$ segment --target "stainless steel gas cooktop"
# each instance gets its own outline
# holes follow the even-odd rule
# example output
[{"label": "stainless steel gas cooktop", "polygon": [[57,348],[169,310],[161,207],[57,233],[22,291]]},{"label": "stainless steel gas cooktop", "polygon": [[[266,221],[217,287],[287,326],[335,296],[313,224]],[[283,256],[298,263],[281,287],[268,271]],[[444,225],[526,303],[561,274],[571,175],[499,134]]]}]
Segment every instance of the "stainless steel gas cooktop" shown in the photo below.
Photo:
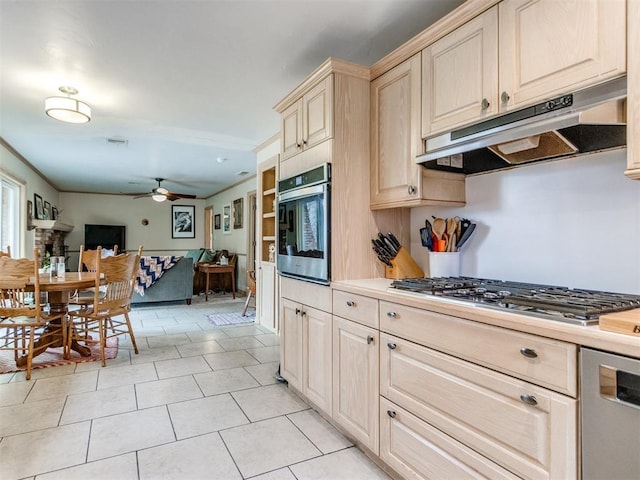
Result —
[{"label": "stainless steel gas cooktop", "polygon": [[469,305],[500,310],[581,325],[597,324],[601,314],[640,308],[640,295],[614,293],[526,283],[467,277],[441,277],[439,278],[412,278],[393,281],[389,290],[421,296],[428,295]]}]

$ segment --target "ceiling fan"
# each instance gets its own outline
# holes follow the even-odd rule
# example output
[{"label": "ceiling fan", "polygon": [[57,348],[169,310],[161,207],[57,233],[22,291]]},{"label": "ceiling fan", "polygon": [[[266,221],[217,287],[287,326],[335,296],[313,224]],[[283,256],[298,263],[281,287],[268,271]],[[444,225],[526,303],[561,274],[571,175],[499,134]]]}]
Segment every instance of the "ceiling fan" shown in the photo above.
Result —
[{"label": "ceiling fan", "polygon": [[142,198],[147,197],[152,197],[153,201],[162,202],[166,200],[173,201],[177,199],[194,199],[197,197],[195,195],[175,193],[169,191],[165,188],[161,186],[161,182],[165,179],[156,177],[155,179],[158,183],[157,187],[152,189],[152,191],[148,193],[135,194],[134,199]]}]

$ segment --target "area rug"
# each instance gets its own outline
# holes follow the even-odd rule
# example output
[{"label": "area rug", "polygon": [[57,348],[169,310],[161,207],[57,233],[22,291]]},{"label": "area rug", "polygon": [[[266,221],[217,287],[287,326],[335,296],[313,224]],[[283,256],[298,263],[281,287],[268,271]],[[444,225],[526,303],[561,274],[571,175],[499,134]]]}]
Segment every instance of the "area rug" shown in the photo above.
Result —
[{"label": "area rug", "polygon": [[235,312],[212,314],[208,314],[206,315],[209,321],[213,324],[217,326],[222,326],[227,325],[247,323],[253,323],[255,320],[255,311],[248,311],[246,316],[242,317],[241,312]]},{"label": "area rug", "polygon": [[[34,358],[32,362],[32,370],[50,367],[67,365],[77,363],[81,363],[101,360],[100,352],[100,348],[98,344],[91,344],[91,356],[83,357],[76,352],[72,351],[71,358],[67,360],[63,358],[62,347],[56,348],[51,348]],[[0,351],[0,374],[27,370],[25,366],[21,367],[17,367],[15,363],[13,351]],[[107,338],[105,353],[106,359],[112,359],[117,357],[118,349],[118,337]]]}]

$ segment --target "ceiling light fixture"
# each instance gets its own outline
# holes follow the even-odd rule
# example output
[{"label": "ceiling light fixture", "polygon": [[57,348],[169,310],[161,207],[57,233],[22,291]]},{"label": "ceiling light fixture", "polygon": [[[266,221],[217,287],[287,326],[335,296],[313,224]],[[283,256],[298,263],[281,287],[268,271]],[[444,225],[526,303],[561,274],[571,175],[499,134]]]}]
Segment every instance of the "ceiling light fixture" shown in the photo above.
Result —
[{"label": "ceiling light fixture", "polygon": [[45,99],[45,113],[49,116],[57,120],[65,122],[78,124],[87,123],[91,120],[91,109],[89,105],[70,96],[75,95],[79,92],[73,87],[63,86],[58,89],[68,96],[64,97],[56,96]]},{"label": "ceiling light fixture", "polygon": [[152,199],[157,202],[162,202],[166,200],[167,199],[166,195],[159,193],[157,193],[152,195]]}]

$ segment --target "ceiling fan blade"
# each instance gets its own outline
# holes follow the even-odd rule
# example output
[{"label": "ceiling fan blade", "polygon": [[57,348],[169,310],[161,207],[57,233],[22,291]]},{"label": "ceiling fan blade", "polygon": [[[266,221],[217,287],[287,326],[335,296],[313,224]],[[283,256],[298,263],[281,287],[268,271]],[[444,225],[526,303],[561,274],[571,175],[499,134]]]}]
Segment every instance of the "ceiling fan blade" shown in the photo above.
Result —
[{"label": "ceiling fan blade", "polygon": [[149,197],[154,194],[150,193],[133,193],[135,194],[130,194],[128,195],[133,195],[133,198],[136,199],[142,198]]},{"label": "ceiling fan blade", "polygon": [[196,197],[195,195],[183,194],[168,192],[166,195],[167,199],[171,201],[174,201],[178,199],[195,199]]}]

